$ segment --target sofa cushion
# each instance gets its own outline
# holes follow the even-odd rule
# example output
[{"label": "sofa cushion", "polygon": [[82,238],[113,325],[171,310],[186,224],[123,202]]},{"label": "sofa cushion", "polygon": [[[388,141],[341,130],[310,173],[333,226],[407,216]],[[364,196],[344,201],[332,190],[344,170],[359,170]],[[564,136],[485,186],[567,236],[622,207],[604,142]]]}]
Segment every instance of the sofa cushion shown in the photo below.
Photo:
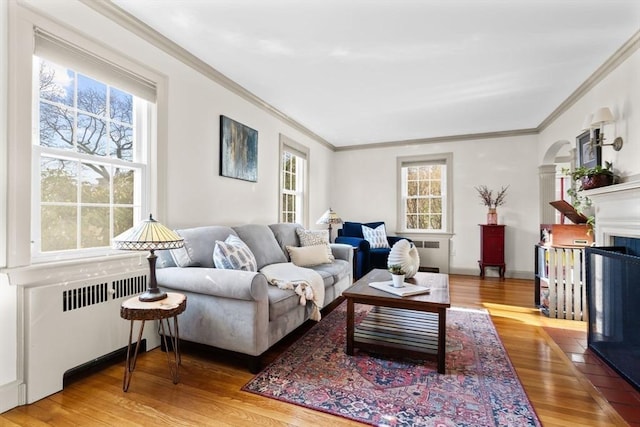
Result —
[{"label": "sofa cushion", "polygon": [[241,239],[234,235],[230,235],[224,242],[220,241],[216,241],[213,255],[214,263],[216,268],[237,270],[250,271],[257,271],[256,261],[255,257],[248,247]]},{"label": "sofa cushion", "polygon": [[275,263],[288,262],[287,258],[282,250],[269,226],[265,225],[251,224],[244,225],[233,227],[233,229],[241,240],[245,242],[255,256],[258,270],[267,265]]},{"label": "sofa cushion", "polygon": [[300,241],[300,246],[306,247],[307,246],[323,245],[328,254],[329,260],[333,261],[335,258],[332,253],[330,245],[329,234],[328,230],[307,230],[303,228],[295,229]]},{"label": "sofa cushion", "polygon": [[387,238],[386,232],[384,223],[375,228],[372,228],[362,224],[362,232],[365,239],[369,242],[372,249],[377,248],[390,248]]},{"label": "sofa cushion", "polygon": [[328,256],[326,248],[322,245],[316,245],[312,246],[300,247],[286,246],[292,262],[297,266],[302,267],[306,267],[329,263],[331,262]]},{"label": "sofa cushion", "polygon": [[224,241],[230,235],[237,235],[231,228],[224,226],[204,226],[191,228],[176,230],[179,235],[184,238],[184,248],[175,250],[171,250],[174,261],[178,267],[187,267],[196,266],[210,268],[214,268],[213,256],[216,240]]},{"label": "sofa cushion", "polygon": [[290,312],[300,305],[300,297],[292,290],[279,289],[277,286],[269,285],[268,288],[269,312],[269,319],[270,321],[275,319]]},{"label": "sofa cushion", "polygon": [[300,241],[296,230],[303,227],[299,224],[295,223],[278,223],[269,225],[269,227],[273,233],[288,261],[290,260],[288,252],[286,249],[287,246],[300,246]]},{"label": "sofa cushion", "polygon": [[351,264],[347,261],[338,259],[331,263],[327,264],[323,264],[311,267],[309,267],[320,274],[323,279],[326,288],[332,286],[343,278],[347,276],[351,273],[352,269]]}]

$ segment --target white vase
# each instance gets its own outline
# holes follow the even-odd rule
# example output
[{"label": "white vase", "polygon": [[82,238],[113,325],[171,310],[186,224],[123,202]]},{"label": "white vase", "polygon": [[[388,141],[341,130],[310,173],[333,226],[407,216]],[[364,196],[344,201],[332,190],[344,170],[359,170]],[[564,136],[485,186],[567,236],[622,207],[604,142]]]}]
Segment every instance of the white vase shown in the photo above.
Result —
[{"label": "white vase", "polygon": [[391,249],[388,259],[388,268],[392,265],[400,265],[405,273],[405,278],[412,278],[418,271],[420,264],[419,254],[414,244],[405,239],[402,239],[395,243]]},{"label": "white vase", "polygon": [[392,278],[393,286],[397,288],[403,287],[404,285],[404,283],[405,275],[391,274]]}]

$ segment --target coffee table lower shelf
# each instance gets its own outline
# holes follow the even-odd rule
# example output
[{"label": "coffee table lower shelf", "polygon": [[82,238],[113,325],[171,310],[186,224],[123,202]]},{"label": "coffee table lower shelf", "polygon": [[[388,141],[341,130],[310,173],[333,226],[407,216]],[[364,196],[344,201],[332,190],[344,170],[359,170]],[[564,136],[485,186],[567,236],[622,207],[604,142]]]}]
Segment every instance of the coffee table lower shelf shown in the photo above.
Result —
[{"label": "coffee table lower shelf", "polygon": [[354,346],[364,350],[375,351],[419,358],[428,357],[438,359],[438,333],[439,321],[437,313],[382,307],[374,307],[360,324],[355,326],[354,335]]}]

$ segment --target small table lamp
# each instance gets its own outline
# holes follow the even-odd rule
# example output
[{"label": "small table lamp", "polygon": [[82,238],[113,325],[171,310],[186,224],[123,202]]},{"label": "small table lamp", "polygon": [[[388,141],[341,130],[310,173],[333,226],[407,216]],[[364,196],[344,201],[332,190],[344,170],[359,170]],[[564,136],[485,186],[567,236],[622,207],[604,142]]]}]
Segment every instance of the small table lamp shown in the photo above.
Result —
[{"label": "small table lamp", "polygon": [[330,207],[321,217],[315,224],[328,224],[329,238],[330,243],[331,241],[331,236],[332,224],[342,224],[343,221]]},{"label": "small table lamp", "polygon": [[114,238],[112,246],[115,249],[125,250],[144,251],[149,250],[150,253],[147,258],[149,262],[150,274],[149,284],[146,291],[139,296],[139,300],[147,302],[160,300],[166,298],[167,294],[158,288],[156,280],[156,259],[155,250],[176,249],[184,246],[184,239],[176,233],[153,219],[151,213],[148,220],[145,220]]}]

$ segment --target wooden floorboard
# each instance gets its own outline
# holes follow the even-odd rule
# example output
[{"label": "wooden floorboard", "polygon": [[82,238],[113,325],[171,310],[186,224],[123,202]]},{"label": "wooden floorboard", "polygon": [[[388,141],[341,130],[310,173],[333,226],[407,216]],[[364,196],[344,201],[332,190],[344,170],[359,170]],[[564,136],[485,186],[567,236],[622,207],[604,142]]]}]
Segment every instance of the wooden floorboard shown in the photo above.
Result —
[{"label": "wooden floorboard", "polygon": [[[122,392],[123,363],[112,364],[69,385],[62,391],[32,404],[15,408],[0,415],[0,426],[45,426],[110,425],[127,426],[166,425],[221,426],[343,426],[360,424],[341,418],[241,391],[241,387],[252,378],[243,361],[226,353],[195,346],[184,345],[179,384],[175,385],[171,382],[165,354],[156,349],[141,355],[128,392]],[[586,323],[546,318],[533,306],[534,281],[507,279],[481,278],[470,276],[450,275],[452,307],[487,308],[513,365],[534,407],[544,426],[614,426],[627,424],[589,381],[569,360],[564,353],[545,331],[544,327],[586,330]],[[275,358],[305,330],[301,330],[275,347],[266,357],[267,361]]]}]

